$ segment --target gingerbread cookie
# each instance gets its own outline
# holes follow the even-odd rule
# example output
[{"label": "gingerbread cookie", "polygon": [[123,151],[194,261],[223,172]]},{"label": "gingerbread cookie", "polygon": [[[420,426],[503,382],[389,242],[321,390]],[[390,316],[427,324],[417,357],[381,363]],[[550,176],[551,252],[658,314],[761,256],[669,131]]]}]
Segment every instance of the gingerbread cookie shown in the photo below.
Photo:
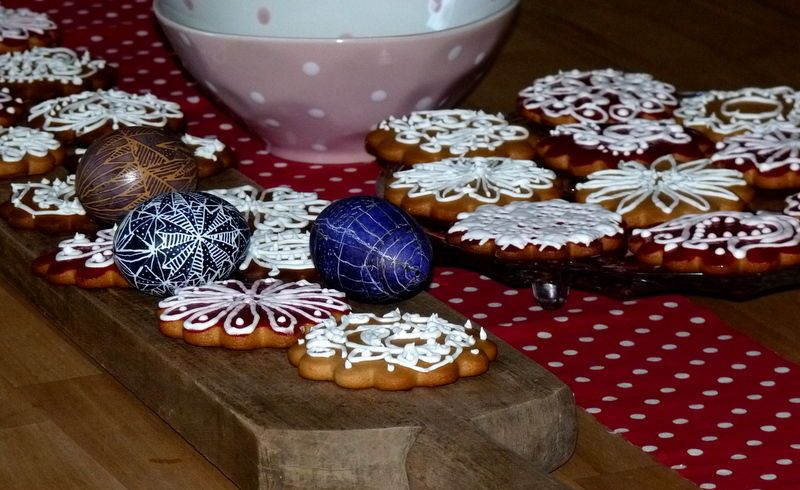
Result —
[{"label": "gingerbread cookie", "polygon": [[105,229],[97,232],[96,236],[92,239],[83,234],[78,233],[72,238],[61,241],[56,249],[46,252],[34,260],[32,264],[32,269],[35,274],[45,278],[51,283],[61,285],[74,285],[84,288],[109,288],[113,287],[124,288],[131,286],[119,272],[114,262],[112,248],[115,229]]},{"label": "gingerbread cookie", "polygon": [[333,381],[339,386],[352,389],[375,388],[382,390],[407,390],[420,386],[432,387],[453,383],[460,378],[483,374],[497,355],[497,346],[487,336],[483,328],[476,328],[468,321],[463,325],[449,322],[435,314],[427,316],[395,310],[382,316],[368,313],[352,313],[341,318],[325,320],[310,330],[303,339],[289,349],[288,356],[291,363],[298,368],[300,376],[307,379]]},{"label": "gingerbread cookie", "polygon": [[456,156],[493,156],[527,160],[534,156],[533,140],[528,130],[523,127],[511,124],[500,114],[493,115],[480,111],[455,109],[447,110],[418,111],[399,118],[392,117],[381,122],[377,129],[367,135],[366,148],[369,153],[377,157],[379,162],[395,165],[409,166],[421,163],[433,162]]},{"label": "gingerbread cookie", "polygon": [[252,234],[247,252],[239,267],[239,275],[248,280],[262,279],[268,276],[287,280],[316,279],[317,273],[311,258],[310,247],[310,232],[293,229],[278,232],[268,229],[256,229]]},{"label": "gingerbread cookie", "polygon": [[590,174],[587,181],[577,184],[575,196],[577,201],[601,205],[622,215],[627,227],[644,227],[659,223],[687,214],[723,210],[743,210],[753,197],[753,190],[747,186],[742,174],[735,170],[714,168],[708,158],[679,164],[671,154],[658,159],[650,166],[632,161],[620,163],[617,169],[604,170]]},{"label": "gingerbread cookie", "polygon": [[675,89],[672,85],[656,80],[649,74],[637,73],[628,73],[611,69],[603,70],[582,71],[576,70],[564,71],[538,79],[519,93],[518,106],[521,115],[537,123],[553,126],[562,124],[581,123],[615,124],[639,118],[650,119],[668,119],[677,104]]},{"label": "gingerbread cookie", "polygon": [[555,127],[550,132],[550,136],[543,138],[537,142],[537,152],[543,165],[553,169],[566,172],[575,177],[584,177],[596,171],[616,168],[618,163],[623,160],[633,160],[648,164],[665,155],[672,155],[679,161],[688,161],[706,157],[714,145],[697,131],[689,130],[671,120],[657,120],[635,119],[622,123],[602,126],[594,123],[566,124]]},{"label": "gingerbread cookie", "polygon": [[800,192],[789,196],[786,198],[785,203],[784,213],[790,216],[796,217],[800,218]]},{"label": "gingerbread cookie", "polygon": [[699,130],[714,141],[720,141],[731,136],[761,129],[764,124],[786,122],[796,126],[800,125],[800,93],[788,87],[775,87],[771,88],[746,88],[734,91],[709,91],[696,96],[683,99],[674,113],[679,122],[685,126]]},{"label": "gingerbread cookie", "polygon": [[138,95],[115,89],[109,90],[88,91],[72,95],[48,100],[33,106],[29,112],[28,119],[32,126],[51,132],[62,142],[74,144],[79,147],[87,146],[96,139],[114,130],[127,126],[145,126],[165,128],[179,133],[183,125],[183,115],[178,104],[159,99],[152,94]]},{"label": "gingerbread cookie", "polygon": [[32,11],[26,8],[17,9],[0,7],[0,53],[25,50],[33,47],[54,45],[57,40],[57,25],[45,14]]},{"label": "gingerbread cookie", "polygon": [[674,271],[713,274],[744,274],[757,273],[800,264],[800,219],[782,214],[721,211],[712,213],[684,216],[651,228],[633,230],[629,244],[630,249],[641,262]]},{"label": "gingerbread cookie", "polygon": [[164,335],[175,338],[181,338],[188,343],[200,346],[219,346],[231,349],[243,350],[267,347],[284,348],[294,344],[301,335],[314,325],[328,319],[338,319],[349,311],[349,306],[343,301],[344,293],[304,281],[285,282],[275,279],[256,280],[250,287],[237,280],[213,282],[203,286],[179,288],[174,295],[159,302],[159,312],[160,330]]},{"label": "gingerbread cookie", "polygon": [[743,172],[745,178],[752,186],[769,189],[787,189],[800,188],[800,128],[787,124],[770,124],[757,128],[751,132],[732,136],[716,144],[717,152],[711,156],[712,161],[718,166],[737,170]]},{"label": "gingerbread cookie", "polygon": [[78,232],[87,233],[95,231],[98,227],[96,223],[87,216],[75,193],[75,175],[70,175],[63,181],[57,178],[52,181],[44,179],[39,182],[17,183],[11,183],[12,193],[11,198],[6,202],[0,205],[0,217],[7,220],[10,226],[14,228],[28,230],[35,230],[53,234]]},{"label": "gingerbread cookie", "polygon": [[271,230],[277,232],[289,229],[307,229],[323,209],[329,205],[330,201],[319,199],[317,193],[311,192],[298,192],[287,186],[282,186],[261,190],[249,185],[226,189],[216,189],[204,191],[224,199],[234,205],[257,228]]},{"label": "gingerbread cookie", "polygon": [[92,58],[87,51],[80,55],[69,48],[59,47],[52,48],[38,47],[26,51],[0,54],[0,87],[8,88],[11,94],[29,101],[39,101],[51,98],[69,95],[88,90],[106,89],[114,85],[115,71],[105,60]]},{"label": "gingerbread cookie", "polygon": [[23,119],[25,112],[23,100],[17,97],[12,96],[7,88],[0,88],[0,127],[8,127],[12,126]]},{"label": "gingerbread cookie", "polygon": [[51,133],[24,127],[12,127],[5,129],[0,129],[0,178],[10,178],[47,173],[64,162],[66,153],[59,141],[55,139]]},{"label": "gingerbread cookie", "polygon": [[625,241],[620,215],[594,204],[572,203],[560,199],[540,202],[515,202],[504,206],[488,205],[481,206],[471,213],[460,213],[457,222],[447,231],[446,241],[476,255],[493,256],[502,260],[517,261],[564,260],[590,257],[614,252],[624,247]]},{"label": "gingerbread cookie", "polygon": [[184,134],[181,139],[183,143],[190,147],[197,162],[198,170],[198,178],[204,178],[219,174],[226,169],[232,167],[235,163],[235,157],[232,151],[227,146],[214,136],[202,137],[198,137],[188,134]]},{"label": "gingerbread cookie", "polygon": [[552,171],[538,167],[533,161],[493,157],[448,158],[439,162],[419,164],[409,169],[396,172],[387,182],[384,198],[397,205],[416,218],[447,224],[454,222],[460,212],[472,212],[479,206],[485,204],[496,204],[501,205],[516,201],[537,201],[558,198],[561,193],[556,183],[556,176]]}]

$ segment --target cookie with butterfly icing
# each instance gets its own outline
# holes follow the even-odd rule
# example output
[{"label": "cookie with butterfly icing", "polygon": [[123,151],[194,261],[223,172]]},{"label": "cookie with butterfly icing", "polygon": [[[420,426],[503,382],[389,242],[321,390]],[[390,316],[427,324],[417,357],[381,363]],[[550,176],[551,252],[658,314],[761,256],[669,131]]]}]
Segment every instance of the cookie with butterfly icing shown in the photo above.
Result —
[{"label": "cookie with butterfly icing", "polygon": [[574,203],[558,199],[540,202],[515,202],[504,206],[490,205],[479,206],[474,212],[460,214],[457,221],[446,233],[447,242],[461,248],[467,252],[485,256],[493,256],[501,260],[516,261],[563,260],[583,258],[609,254],[622,249],[626,242],[621,224],[623,217],[596,204]]},{"label": "cookie with butterfly icing", "polygon": [[33,47],[44,46],[51,46],[57,43],[58,38],[57,31],[57,26],[46,14],[32,11],[26,8],[7,8],[0,6],[0,53],[25,50]]},{"label": "cookie with butterfly icing", "polygon": [[634,161],[621,162],[616,169],[603,170],[590,174],[587,180],[576,185],[575,197],[577,201],[600,205],[623,216],[625,224],[629,227],[641,227],[654,225],[683,215],[722,210],[743,210],[752,199],[754,194],[739,171],[714,167],[708,159],[678,163],[671,154],[658,159],[650,166]]},{"label": "cookie with butterfly icing", "polygon": [[301,230],[308,229],[322,210],[329,205],[330,201],[319,198],[316,192],[298,192],[287,186],[281,186],[265,189],[261,189],[248,185],[225,189],[215,189],[204,191],[222,198],[234,205],[247,219],[256,228],[278,232],[290,229]]},{"label": "cookie with butterfly icing", "polygon": [[270,278],[255,281],[249,286],[238,280],[217,281],[203,286],[178,288],[173,296],[160,301],[158,313],[161,333],[172,338],[181,338],[188,343],[200,346],[219,346],[231,349],[246,350],[265,347],[284,348],[294,344],[301,335],[316,324],[329,319],[337,320],[350,311],[350,307],[344,300],[344,293],[302,280],[297,282],[286,282]]},{"label": "cookie with butterfly icing", "polygon": [[331,381],[344,388],[355,389],[373,388],[392,391],[407,390],[420,386],[432,387],[452,383],[463,377],[477,376],[487,371],[491,362],[497,358],[497,346],[488,338],[483,328],[474,325],[468,320],[463,324],[451,322],[437,315],[423,315],[395,310],[382,316],[369,313],[352,313],[341,318],[322,321],[314,327],[288,351],[289,362],[296,366],[301,377],[312,380]]},{"label": "cookie with butterfly icing", "polygon": [[701,131],[714,141],[721,141],[731,136],[761,129],[767,123],[786,123],[800,127],[800,93],[789,87],[780,86],[770,88],[747,88],[731,91],[708,91],[695,96],[682,99],[674,114],[676,119],[685,126]]},{"label": "cookie with butterfly icing", "polygon": [[310,232],[306,230],[290,229],[278,232],[268,229],[255,229],[251,237],[247,252],[239,267],[239,276],[248,281],[270,277],[278,278],[284,280],[315,280],[318,276],[311,257],[310,248]]},{"label": "cookie with butterfly icing", "polygon": [[641,73],[629,73],[611,69],[601,69],[588,71],[569,70],[537,79],[529,86],[520,91],[518,95],[518,110],[522,116],[537,123],[552,126],[563,124],[580,123],[615,124],[636,119],[668,119],[677,105],[676,90],[672,85],[653,79],[652,75]]},{"label": "cookie with butterfly icing", "polygon": [[745,179],[754,187],[769,189],[800,189],[800,127],[784,123],[764,125],[750,132],[731,136],[716,144],[716,152],[710,158],[718,166],[737,170],[743,172]]},{"label": "cookie with butterfly icing", "polygon": [[650,228],[634,229],[628,245],[636,258],[643,263],[677,272],[700,272],[708,274],[749,274],[800,265],[800,219],[784,214],[763,212],[756,214],[746,212],[720,211],[718,212],[684,216]]},{"label": "cookie with butterfly icing", "polygon": [[204,178],[216,175],[229,168],[235,165],[236,161],[235,156],[230,148],[219,140],[216,136],[199,137],[188,134],[184,134],[180,140],[191,149],[197,162],[198,172],[198,178]]},{"label": "cookie with butterfly icing", "polygon": [[183,114],[178,104],[160,99],[151,94],[133,94],[116,89],[87,91],[64,97],[50,99],[35,105],[29,109],[28,120],[31,126],[51,132],[64,143],[72,143],[79,147],[86,147],[97,138],[122,127],[143,126],[165,128],[179,133],[184,123]]},{"label": "cookie with butterfly icing", "polygon": [[421,163],[433,162],[453,157],[492,156],[520,159],[530,159],[534,156],[533,137],[526,128],[509,123],[502,114],[491,114],[480,111],[460,109],[419,111],[400,117],[391,117],[381,122],[376,129],[368,134],[366,140],[366,150],[381,162],[393,166],[409,166]]},{"label": "cookie with butterfly icing", "polygon": [[69,175],[63,180],[56,178],[52,180],[45,178],[38,182],[18,183],[11,183],[12,193],[10,199],[0,205],[0,217],[8,221],[9,225],[14,228],[28,230],[34,230],[54,234],[79,232],[84,233],[90,233],[97,230],[98,226],[86,213],[75,194],[75,175]]},{"label": "cookie with butterfly icing", "polygon": [[384,198],[397,205],[416,218],[441,224],[450,224],[456,220],[459,213],[474,211],[479,205],[490,204],[502,205],[516,201],[538,201],[558,198],[561,194],[555,175],[551,170],[541,168],[532,161],[497,157],[458,157],[431,163],[418,164],[408,169],[395,172],[389,179],[385,187]]},{"label": "cookie with butterfly icing", "polygon": [[800,218],[800,192],[786,197],[785,204],[784,213],[790,216],[796,217]]},{"label": "cookie with butterfly icing", "polygon": [[712,143],[700,133],[685,128],[672,120],[634,119],[626,122],[609,125],[590,123],[562,124],[552,129],[548,136],[538,140],[536,148],[540,161],[546,166],[553,169],[566,172],[575,177],[584,177],[596,171],[616,168],[619,161],[632,160],[648,164],[665,155],[673,155],[678,161],[688,161],[707,157],[713,147]]},{"label": "cookie with butterfly icing", "polygon": [[4,129],[0,128],[0,178],[10,178],[48,173],[64,162],[66,152],[58,140],[54,138],[52,134],[47,132],[25,127],[12,127]]},{"label": "cookie with butterfly icing", "polygon": [[82,288],[127,288],[131,286],[121,274],[114,263],[112,247],[115,229],[110,228],[101,230],[92,238],[84,234],[78,233],[71,238],[61,241],[56,248],[45,252],[33,261],[32,268],[35,275],[43,277],[51,283],[61,285],[75,285]]},{"label": "cookie with butterfly icing", "polygon": [[71,49],[63,47],[38,47],[25,51],[0,54],[0,87],[6,87],[14,95],[28,101],[41,101],[46,99],[74,94],[87,90],[107,89],[113,86],[116,77],[114,68],[102,59],[94,58],[87,52],[79,54]]}]

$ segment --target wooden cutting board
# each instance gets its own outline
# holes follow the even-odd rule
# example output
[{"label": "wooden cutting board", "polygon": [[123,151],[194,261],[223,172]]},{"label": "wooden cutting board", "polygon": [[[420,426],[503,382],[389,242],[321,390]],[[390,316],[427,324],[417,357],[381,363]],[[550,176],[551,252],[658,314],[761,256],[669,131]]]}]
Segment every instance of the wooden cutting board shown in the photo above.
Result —
[{"label": "wooden cutting board", "polygon": [[[331,383],[303,380],[287,361],[285,351],[270,349],[247,352],[195,347],[159,334],[155,310],[157,299],[131,290],[91,290],[54,286],[30,274],[30,263],[41,251],[56,244],[60,238],[15,230],[0,220],[0,275],[38,306],[61,330],[242,488],[562,488],[546,474],[564,462],[573,450],[577,431],[573,395],[557,378],[494,336],[500,355],[486,374],[437,388],[418,388],[407,392],[353,391],[340,388]],[[380,307],[354,304],[354,311],[384,312],[395,307],[421,313],[438,313],[451,321],[463,322],[465,318],[424,292],[400,304]],[[229,187],[251,182],[234,170],[203,182],[203,188]],[[0,191],[0,202],[6,200],[10,192],[7,183]]]}]

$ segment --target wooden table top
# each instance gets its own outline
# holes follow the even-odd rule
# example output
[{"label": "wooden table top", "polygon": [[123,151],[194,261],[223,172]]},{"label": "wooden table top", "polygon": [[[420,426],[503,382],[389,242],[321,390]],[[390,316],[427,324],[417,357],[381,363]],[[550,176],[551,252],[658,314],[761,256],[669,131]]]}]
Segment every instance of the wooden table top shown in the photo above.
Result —
[{"label": "wooden table top", "polygon": [[[0,311],[4,311],[0,341],[0,487],[5,488],[233,488],[232,483],[135,397],[75,347],[28,302],[0,282]],[[516,27],[491,71],[465,103],[497,112],[511,110],[515,92],[535,78],[560,69],[609,67],[648,72],[685,90],[782,85],[800,87],[800,58],[797,54],[796,26],[800,18],[800,4],[776,0],[724,2],[680,0],[644,4],[634,0],[604,2],[523,0]],[[688,482],[598,423],[590,414],[579,413],[580,437],[574,457],[553,475],[570,488],[602,489],[628,486],[653,489],[694,488]],[[799,292],[789,291],[739,303],[697,297],[698,302],[715,310],[729,324],[794,362],[800,362],[800,336],[796,332]]]}]

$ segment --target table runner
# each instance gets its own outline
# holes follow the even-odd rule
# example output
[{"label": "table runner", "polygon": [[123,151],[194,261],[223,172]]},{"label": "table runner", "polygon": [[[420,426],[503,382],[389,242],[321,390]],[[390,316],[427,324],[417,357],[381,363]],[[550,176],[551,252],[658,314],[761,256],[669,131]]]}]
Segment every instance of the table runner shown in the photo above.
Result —
[{"label": "table runner", "polygon": [[[720,321],[713,313],[676,294],[622,302],[574,290],[563,310],[545,311],[534,303],[530,290],[509,288],[478,274],[457,268],[437,268],[430,291],[434,296],[478,322],[555,374],[573,389],[578,403],[605,425],[705,489],[800,488],[800,394],[797,367]],[[214,134],[237,151],[241,171],[264,186],[289,185],[298,190],[318,192],[327,199],[374,192],[378,169],[375,164],[325,165],[287,162],[270,155],[268,146],[247,131],[207,97],[185,73],[156,26],[149,0],[124,3],[115,1],[12,0],[3,3],[7,7],[25,7],[49,13],[61,28],[62,44],[110,60],[119,70],[119,88],[134,92],[149,92],[181,104],[188,122],[188,131],[199,136]]]}]

